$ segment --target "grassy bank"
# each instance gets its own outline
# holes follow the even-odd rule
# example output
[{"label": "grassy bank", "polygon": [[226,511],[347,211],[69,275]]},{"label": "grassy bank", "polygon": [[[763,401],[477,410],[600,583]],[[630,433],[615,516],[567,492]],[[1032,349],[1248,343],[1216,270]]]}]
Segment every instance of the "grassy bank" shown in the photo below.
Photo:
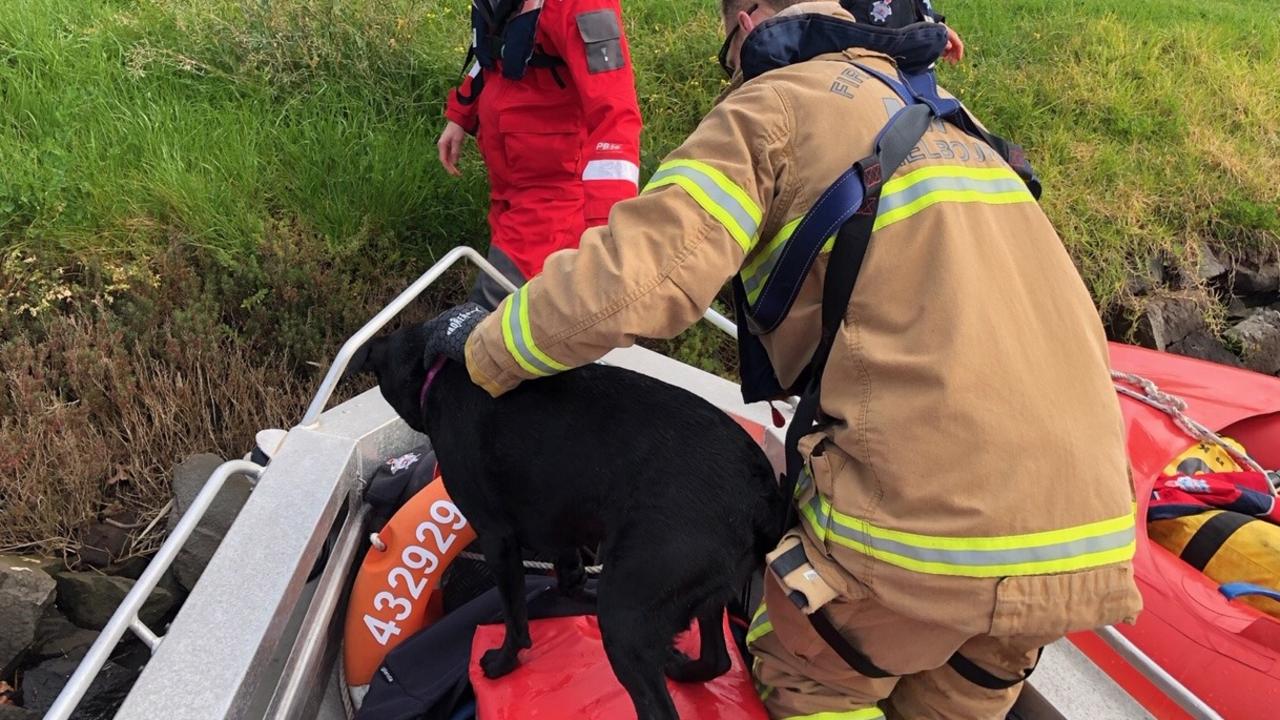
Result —
[{"label": "grassy bank", "polygon": [[[443,251],[458,243],[484,244],[484,169],[470,152],[461,181],[447,177],[433,158],[445,92],[456,78],[464,53],[466,5],[458,0],[27,0],[0,4],[0,369],[0,546],[74,547],[80,528],[106,515],[151,513],[160,506],[166,469],[184,453],[206,450],[239,455],[258,426],[289,424],[299,416],[316,371],[342,338]],[[992,127],[1027,146],[1048,187],[1044,201],[1101,307],[1124,303],[1127,282],[1159,254],[1190,265],[1202,246],[1235,251],[1280,245],[1280,10],[1265,0],[1145,0],[1118,7],[1102,0],[955,0],[943,8],[968,42],[970,58],[942,78]],[[714,1],[624,0],[646,122],[645,173],[694,126],[719,89]],[[725,347],[702,330],[667,347],[685,359],[722,371]],[[461,279],[416,309],[416,317],[461,294]]]}]

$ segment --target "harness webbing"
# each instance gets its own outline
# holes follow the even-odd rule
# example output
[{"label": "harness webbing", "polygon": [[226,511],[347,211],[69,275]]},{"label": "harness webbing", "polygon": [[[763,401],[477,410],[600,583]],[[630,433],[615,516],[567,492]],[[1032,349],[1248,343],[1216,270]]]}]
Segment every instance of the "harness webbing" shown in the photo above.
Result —
[{"label": "harness webbing", "polygon": [[[839,177],[823,194],[794,229],[781,248],[767,251],[776,255],[762,284],[759,279],[760,271],[750,280],[752,288],[745,287],[746,280],[740,275],[734,279],[735,293],[746,300],[745,322],[753,334],[762,335],[774,331],[787,316],[813,264],[835,231],[849,221],[869,198],[868,184],[856,165]],[[933,73],[891,76],[860,63],[851,64],[882,82],[896,93],[907,108],[922,106],[931,114],[930,118],[948,122],[963,132],[984,142],[1005,160],[1035,200],[1041,196],[1041,186],[1020,147],[988,132],[979,125],[957,99],[941,97]],[[985,190],[1013,190],[997,178],[978,188]],[[897,114],[881,132],[876,142],[878,148],[899,119]],[[923,132],[907,145],[903,154],[904,160],[922,136]],[[867,222],[869,233],[875,229],[876,214],[874,208]],[[877,185],[887,181],[889,172],[882,178],[874,178]],[[902,208],[898,212],[909,214],[911,208]]]}]

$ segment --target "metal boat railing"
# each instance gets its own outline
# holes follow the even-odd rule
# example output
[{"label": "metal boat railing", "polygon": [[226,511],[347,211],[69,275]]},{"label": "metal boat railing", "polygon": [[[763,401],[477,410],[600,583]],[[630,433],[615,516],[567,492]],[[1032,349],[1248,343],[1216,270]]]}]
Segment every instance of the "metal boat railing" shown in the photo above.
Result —
[{"label": "metal boat railing", "polygon": [[45,716],[45,720],[65,720],[71,716],[80,701],[109,658],[110,654],[127,630],[139,636],[153,654],[164,639],[140,621],[139,612],[228,479],[239,473],[258,479],[263,467],[243,459],[224,462],[213,472],[174,528],[111,617]]}]

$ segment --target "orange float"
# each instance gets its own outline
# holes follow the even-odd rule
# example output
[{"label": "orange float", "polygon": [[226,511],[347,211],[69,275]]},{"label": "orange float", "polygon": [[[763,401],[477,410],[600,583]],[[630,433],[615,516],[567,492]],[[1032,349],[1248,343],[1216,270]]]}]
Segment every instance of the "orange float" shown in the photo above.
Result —
[{"label": "orange float", "polygon": [[447,494],[437,468],[436,478],[410,499],[374,537],[374,544],[364,558],[351,591],[345,624],[343,654],[346,682],[352,686],[367,685],[391,649],[442,615],[441,579],[450,563],[475,539],[474,531]]}]

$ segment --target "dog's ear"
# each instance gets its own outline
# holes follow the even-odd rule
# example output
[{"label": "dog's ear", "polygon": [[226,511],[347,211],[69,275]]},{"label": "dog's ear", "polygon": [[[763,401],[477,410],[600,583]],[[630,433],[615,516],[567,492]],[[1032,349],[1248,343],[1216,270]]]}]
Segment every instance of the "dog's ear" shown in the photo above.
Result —
[{"label": "dog's ear", "polygon": [[375,346],[381,340],[375,337],[364,344],[355,352],[343,373],[341,379],[344,380],[362,374],[375,371],[375,366],[371,361],[374,355]]}]

